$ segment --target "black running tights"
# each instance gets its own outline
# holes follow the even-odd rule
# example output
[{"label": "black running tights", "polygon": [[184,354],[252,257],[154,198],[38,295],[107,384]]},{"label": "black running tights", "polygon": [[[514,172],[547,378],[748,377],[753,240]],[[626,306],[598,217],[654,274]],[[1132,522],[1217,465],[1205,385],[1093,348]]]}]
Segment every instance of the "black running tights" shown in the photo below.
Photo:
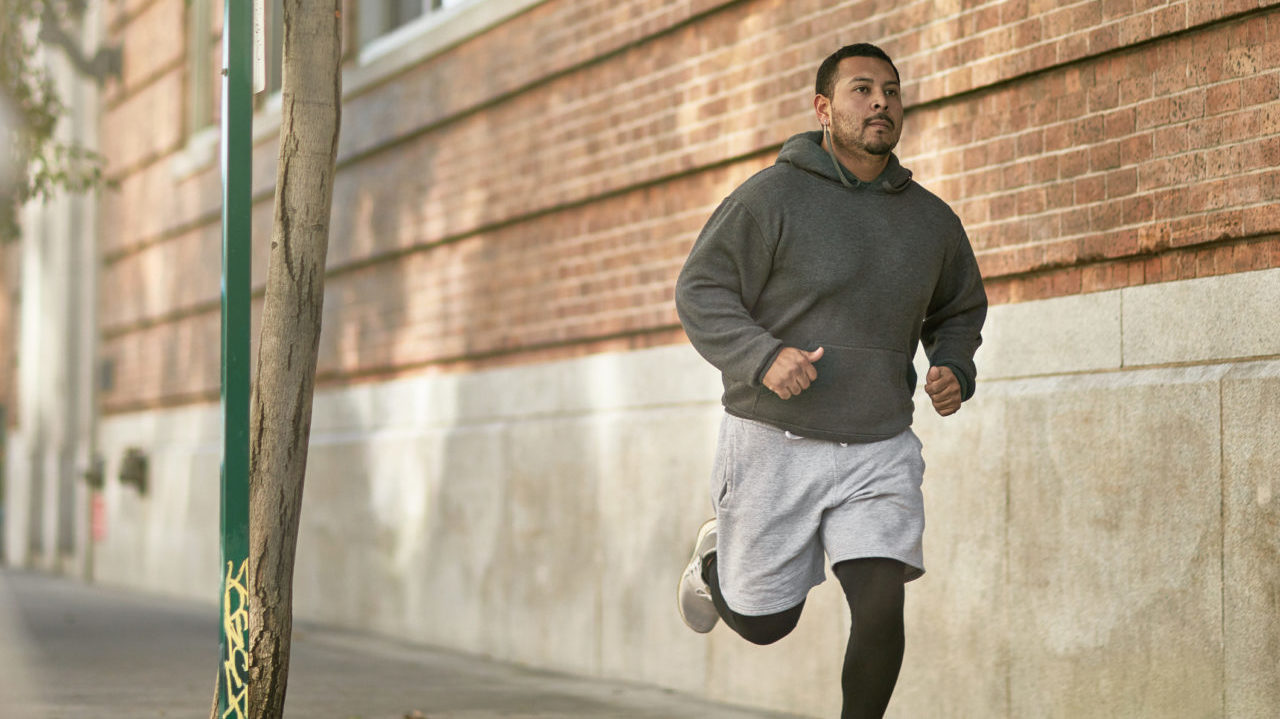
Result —
[{"label": "black running tights", "polygon": [[[867,558],[840,562],[833,567],[850,607],[852,622],[842,673],[843,710],[840,719],[880,719],[884,714],[898,677],[904,649],[903,613],[904,587],[904,566],[894,559]],[[776,614],[760,616],[742,616],[727,606],[720,590],[715,555],[711,555],[703,571],[719,614],[725,624],[750,642],[763,645],[778,641],[793,630],[798,621],[805,602]]]}]

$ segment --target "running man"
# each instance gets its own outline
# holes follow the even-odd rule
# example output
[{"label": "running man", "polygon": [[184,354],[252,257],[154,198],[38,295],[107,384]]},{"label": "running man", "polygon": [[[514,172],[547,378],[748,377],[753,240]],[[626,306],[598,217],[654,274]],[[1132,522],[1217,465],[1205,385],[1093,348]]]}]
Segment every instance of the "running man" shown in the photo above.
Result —
[{"label": "running man", "polygon": [[952,415],[975,391],[974,357],[988,306],[981,277],[961,221],[943,201],[916,183],[892,152],[900,137],[904,115],[898,71],[887,54],[872,44],[843,46],[820,65],[813,107],[822,130],[798,134],[784,143],[776,163],[747,180],[717,207],[700,234],[677,281],[676,304],[683,325],[695,349],[722,373],[724,410],[711,484],[715,517],[702,526],[677,593],[680,615],[695,632],[709,632],[719,620],[752,643],[770,644],[795,628],[809,590],[824,580],[824,551],[851,607],[852,625],[842,671],[843,719],[882,718],[896,684],[904,649],[903,616],[904,584],[923,575],[922,536],[924,526],[921,443],[910,429],[917,378],[911,362],[921,341],[930,363],[923,387],[940,416]]}]

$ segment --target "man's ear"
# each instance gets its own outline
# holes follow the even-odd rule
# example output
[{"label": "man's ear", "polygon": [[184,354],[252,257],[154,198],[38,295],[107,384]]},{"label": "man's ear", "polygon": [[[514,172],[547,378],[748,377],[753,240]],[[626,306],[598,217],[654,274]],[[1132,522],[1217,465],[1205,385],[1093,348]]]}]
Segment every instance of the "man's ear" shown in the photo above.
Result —
[{"label": "man's ear", "polygon": [[814,100],[814,105],[815,113],[820,124],[824,127],[828,126],[830,122],[830,100],[821,94],[816,94]]}]

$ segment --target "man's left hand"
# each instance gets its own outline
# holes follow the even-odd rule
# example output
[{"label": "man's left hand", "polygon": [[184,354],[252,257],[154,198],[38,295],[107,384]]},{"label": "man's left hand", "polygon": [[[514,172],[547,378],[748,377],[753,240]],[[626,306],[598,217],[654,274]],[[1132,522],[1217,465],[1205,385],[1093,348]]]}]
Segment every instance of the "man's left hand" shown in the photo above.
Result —
[{"label": "man's left hand", "polygon": [[944,417],[955,413],[961,407],[961,386],[950,367],[933,366],[928,371],[924,389],[931,399],[934,407],[938,414]]}]

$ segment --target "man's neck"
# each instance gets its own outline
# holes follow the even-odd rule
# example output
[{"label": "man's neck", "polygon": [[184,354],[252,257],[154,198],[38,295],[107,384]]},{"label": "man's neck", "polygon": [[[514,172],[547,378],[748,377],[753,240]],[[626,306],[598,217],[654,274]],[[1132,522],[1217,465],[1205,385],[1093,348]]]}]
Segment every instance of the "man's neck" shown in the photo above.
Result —
[{"label": "man's neck", "polygon": [[[834,154],[838,161],[853,174],[859,180],[863,182],[870,182],[876,179],[883,171],[888,164],[889,154],[881,155],[874,155],[863,152],[845,152],[832,141],[834,149]],[[824,149],[830,149],[827,145],[827,138],[823,138]]]}]

